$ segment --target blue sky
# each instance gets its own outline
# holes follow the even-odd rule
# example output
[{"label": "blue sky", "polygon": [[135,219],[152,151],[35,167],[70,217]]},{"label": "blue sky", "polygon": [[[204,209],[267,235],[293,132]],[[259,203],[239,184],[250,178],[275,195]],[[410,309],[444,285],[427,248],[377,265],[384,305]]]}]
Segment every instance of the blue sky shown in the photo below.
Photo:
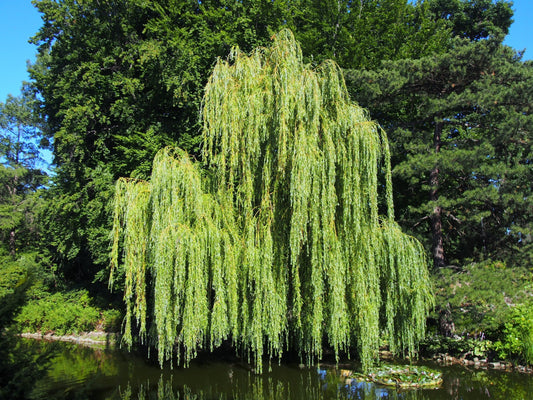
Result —
[{"label": "blue sky", "polygon": [[0,42],[0,54],[2,55],[0,63],[0,101],[4,102],[8,94],[19,95],[22,82],[29,79],[26,69],[26,60],[35,60],[36,46],[28,43],[29,38],[35,34],[41,25],[41,20],[40,15],[29,0],[0,0],[0,35],[3,39]]},{"label": "blue sky", "polygon": [[[0,64],[0,101],[5,101],[8,94],[19,95],[22,81],[29,79],[26,70],[26,64],[27,60],[35,61],[36,46],[28,43],[28,39],[36,33],[41,24],[40,15],[29,0],[0,0],[0,32],[3,39],[0,43],[0,52],[2,56]],[[524,59],[533,59],[533,0],[514,0],[514,22],[505,41],[506,44],[518,50],[527,49]]]}]

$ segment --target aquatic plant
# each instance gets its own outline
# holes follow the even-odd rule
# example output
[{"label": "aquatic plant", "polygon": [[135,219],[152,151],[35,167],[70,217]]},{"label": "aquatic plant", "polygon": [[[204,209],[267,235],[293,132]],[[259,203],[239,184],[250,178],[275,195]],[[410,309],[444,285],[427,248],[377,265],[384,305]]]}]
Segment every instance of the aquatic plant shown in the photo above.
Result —
[{"label": "aquatic plant", "polygon": [[422,388],[437,387],[441,385],[443,381],[441,372],[424,366],[419,366],[407,365],[403,366],[399,365],[384,365],[372,369],[364,373],[354,373],[351,377],[356,380],[364,382],[371,382],[386,386],[401,388]]},{"label": "aquatic plant", "polygon": [[[253,359],[260,371],[262,356],[280,357],[286,348],[296,349],[308,364],[321,357],[324,344],[331,346],[338,358],[340,352],[356,349],[365,368],[377,359],[380,336],[385,336],[393,352],[414,352],[417,341],[425,335],[425,319],[433,301],[425,253],[419,242],[402,233],[394,221],[389,148],[385,134],[360,106],[350,101],[339,66],[329,60],[315,69],[303,63],[301,51],[289,30],[276,35],[270,48],[261,48],[247,55],[234,48],[227,60],[219,60],[206,86],[203,107],[203,163],[193,162],[184,151],[174,148],[163,148],[155,158],[150,182],[120,179],[116,187],[111,267],[124,269],[126,314],[124,337],[127,344],[132,345],[132,322],[137,323],[141,338],[156,346],[161,363],[175,355],[186,364],[200,349],[213,349],[226,340]],[[380,206],[386,215],[379,216]]]}]

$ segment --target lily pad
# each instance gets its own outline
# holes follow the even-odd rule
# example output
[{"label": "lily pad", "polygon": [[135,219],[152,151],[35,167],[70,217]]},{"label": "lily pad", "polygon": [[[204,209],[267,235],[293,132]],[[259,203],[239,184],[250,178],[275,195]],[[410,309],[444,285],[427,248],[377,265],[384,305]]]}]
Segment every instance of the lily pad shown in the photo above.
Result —
[{"label": "lily pad", "polygon": [[442,380],[442,373],[424,366],[416,366],[406,365],[402,366],[394,365],[382,365],[371,370],[367,373],[356,373],[352,374],[352,378],[360,381],[371,382],[387,386],[392,386],[402,388],[428,388],[441,386]]}]

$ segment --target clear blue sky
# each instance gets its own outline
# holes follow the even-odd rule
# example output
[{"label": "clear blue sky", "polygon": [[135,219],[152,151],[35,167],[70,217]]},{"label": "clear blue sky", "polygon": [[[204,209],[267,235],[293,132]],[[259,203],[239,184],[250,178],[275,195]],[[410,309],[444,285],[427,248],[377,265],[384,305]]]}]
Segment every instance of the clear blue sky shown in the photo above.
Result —
[{"label": "clear blue sky", "polygon": [[[5,101],[8,94],[19,95],[22,81],[29,79],[26,70],[26,64],[27,60],[35,61],[36,46],[28,43],[28,39],[36,33],[41,24],[40,15],[29,0],[0,0],[0,27],[2,40],[0,42],[0,54],[2,55],[0,63],[0,101]],[[518,50],[527,49],[524,59],[533,59],[533,0],[514,0],[514,22],[505,41],[506,44]]]},{"label": "clear blue sky", "polygon": [[19,95],[22,81],[30,80],[26,71],[26,64],[27,60],[35,61],[36,46],[28,43],[29,38],[35,34],[41,25],[41,20],[39,12],[35,9],[30,0],[0,0],[0,36],[2,39],[0,42],[0,53],[1,57],[0,66],[0,101],[4,102],[8,94]]},{"label": "clear blue sky", "polygon": [[523,60],[529,60],[533,59],[533,0],[513,0],[514,6],[513,5],[514,14],[514,22],[510,28],[509,34],[504,41],[504,43],[520,51],[526,49]]}]

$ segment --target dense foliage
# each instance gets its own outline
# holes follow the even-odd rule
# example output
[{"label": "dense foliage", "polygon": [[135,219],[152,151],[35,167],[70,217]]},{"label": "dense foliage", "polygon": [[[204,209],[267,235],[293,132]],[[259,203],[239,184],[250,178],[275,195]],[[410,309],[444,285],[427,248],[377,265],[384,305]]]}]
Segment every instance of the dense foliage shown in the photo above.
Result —
[{"label": "dense foliage", "polygon": [[16,330],[23,332],[39,332],[43,334],[52,333],[58,335],[62,335],[100,330],[107,331],[117,331],[120,327],[120,313],[115,310],[104,310],[94,305],[92,298],[86,290],[74,290],[38,296],[31,299],[24,305],[14,319]]},{"label": "dense foliage", "polygon": [[[526,359],[531,312],[528,300],[532,250],[532,126],[533,64],[501,43],[512,22],[512,3],[505,0],[447,0],[281,1],[75,0],[33,0],[44,21],[32,41],[38,45],[37,62],[29,68],[32,79],[19,96],[9,96],[0,108],[0,326],[9,326],[21,311],[30,316],[48,312],[50,301],[62,300],[55,326],[35,322],[31,329],[57,329],[61,320],[77,314],[72,298],[83,287],[93,296],[100,290],[108,299],[93,306],[103,313],[110,305],[106,285],[109,274],[109,237],[113,222],[113,197],[116,178],[149,179],[154,157],[161,148],[179,146],[189,154],[190,161],[178,150],[168,159],[191,165],[190,175],[201,182],[201,199],[210,198],[213,210],[221,204],[214,188],[222,181],[233,184],[239,199],[245,186],[255,185],[256,195],[235,207],[230,219],[240,226],[251,203],[254,217],[266,225],[289,217],[262,212],[260,181],[240,183],[231,181],[245,164],[231,150],[220,155],[218,146],[201,148],[203,123],[200,110],[206,84],[218,57],[225,57],[236,44],[245,53],[271,42],[271,36],[284,27],[292,29],[302,48],[302,59],[313,67],[330,58],[342,68],[348,92],[386,131],[390,144],[396,217],[403,230],[417,238],[433,256],[433,280],[437,289],[436,320],[442,319],[441,334],[490,334],[490,346],[470,338],[449,345]],[[262,122],[248,118],[247,110],[259,105],[250,101],[232,107],[240,109],[225,123],[253,127]],[[315,239],[317,226],[310,225],[311,232],[285,234],[287,248]],[[320,161],[306,140],[292,168]],[[47,177],[39,157],[39,146],[53,150],[52,178]],[[138,186],[126,179],[121,184],[149,198],[153,183]],[[290,189],[284,177],[272,172],[265,176],[278,185],[271,193]],[[296,297],[287,306],[286,333],[298,314]],[[218,160],[238,169],[226,176],[211,165]],[[381,163],[377,185],[385,193],[387,166]],[[332,302],[327,300],[321,311],[324,319],[346,318],[330,312]],[[377,196],[378,213],[388,214],[389,197]],[[301,293],[314,288],[311,274],[300,278]],[[304,197],[293,197],[290,202],[300,202],[299,216],[310,216]],[[299,315],[302,326],[321,313],[305,314],[303,302]],[[116,288],[134,284],[121,274],[115,275]],[[267,170],[275,158],[255,160]],[[282,337],[287,342],[296,342],[304,337]],[[334,337],[331,322],[323,332]],[[147,312],[155,293],[148,291]],[[338,295],[326,284],[324,294]],[[126,292],[130,302],[140,293]],[[316,262],[302,255],[299,262]],[[322,237],[331,237],[326,224]],[[331,201],[332,191],[320,201]],[[291,272],[296,265],[288,255]],[[335,192],[342,181],[335,178]],[[190,159],[203,161],[202,168]],[[386,216],[377,225],[386,226]],[[246,152],[256,148],[247,143]],[[284,200],[278,195],[271,203]],[[223,326],[215,336],[227,331]],[[314,196],[320,188],[305,195]]]},{"label": "dense foliage", "polygon": [[121,176],[148,178],[155,153],[166,145],[177,145],[199,158],[200,128],[199,109],[205,85],[218,56],[225,57],[235,44],[245,52],[269,42],[272,34],[284,26],[292,29],[303,47],[305,59],[317,63],[331,57],[343,67],[367,67],[379,65],[382,59],[426,56],[443,48],[449,39],[449,29],[443,19],[436,22],[428,5],[415,5],[405,0],[363,1],[354,11],[352,1],[323,2],[305,1],[300,2],[259,0],[247,1],[150,1],[130,0],[110,1],[40,0],[35,2],[43,17],[43,26],[33,39],[39,46],[38,62],[31,69],[33,85],[42,100],[40,111],[46,126],[43,132],[53,145],[56,174],[44,225],[49,246],[67,279],[90,280],[97,274],[105,280],[102,269],[107,263],[108,232],[111,226],[108,201],[114,181]]},{"label": "dense foliage", "polygon": [[531,236],[533,209],[530,182],[533,178],[531,130],[533,125],[531,106],[533,102],[533,65],[529,62],[524,63],[512,50],[501,45],[501,36],[473,43],[457,39],[452,49],[442,55],[383,63],[383,68],[375,71],[349,71],[348,76],[354,97],[358,98],[386,128],[391,138],[395,180],[395,196],[400,206],[400,221],[433,248],[434,266],[439,267],[465,259],[508,258],[527,264],[531,262]]},{"label": "dense foliage", "polygon": [[[107,2],[66,0],[62,1],[43,0],[34,2],[42,13],[45,23],[33,40],[40,45],[38,62],[31,70],[35,88],[43,99],[41,113],[46,122],[45,134],[52,140],[56,175],[50,193],[51,205],[46,214],[45,227],[49,243],[66,278],[81,281],[91,280],[107,262],[108,236],[111,222],[108,208],[114,182],[119,176],[149,177],[152,159],[158,150],[167,145],[178,145],[192,153],[198,153],[199,131],[198,113],[203,88],[217,56],[226,55],[231,46],[238,44],[247,49],[267,41],[271,33],[270,22],[276,30],[281,21],[276,10],[277,4],[258,1],[256,7],[249,8],[238,2],[227,8],[219,6],[217,2],[151,1],[128,0]],[[270,12],[271,18],[262,21]]]},{"label": "dense foliage", "polygon": [[453,322],[455,334],[464,335],[494,337],[500,327],[509,321],[514,306],[518,304],[529,304],[531,295],[531,271],[523,267],[507,267],[503,262],[485,262],[483,263],[467,265],[459,272],[448,269],[444,269],[433,275],[436,292],[437,302],[440,306],[438,312],[442,313],[449,312],[448,319]]},{"label": "dense foliage", "polygon": [[28,251],[37,249],[38,233],[38,227],[37,216],[43,203],[39,196],[38,189],[48,181],[45,174],[39,167],[38,128],[39,124],[34,111],[34,102],[26,86],[20,97],[8,96],[5,103],[0,102],[0,237],[2,245],[0,251],[7,250],[15,259],[21,250]]},{"label": "dense foliage", "polygon": [[511,310],[509,319],[504,325],[502,332],[502,338],[494,343],[493,347],[497,354],[501,359],[507,359],[512,358],[529,364],[533,364],[533,307],[530,304],[526,305],[521,305]]},{"label": "dense foliage", "polygon": [[[254,358],[259,370],[263,353],[279,357],[286,347],[297,349],[307,362],[321,357],[324,342],[338,354],[356,347],[365,369],[377,357],[380,333],[384,332],[392,351],[414,353],[416,342],[424,337],[426,316],[433,301],[423,248],[413,239],[401,233],[393,219],[388,141],[376,124],[366,118],[363,109],[350,102],[339,67],[328,61],[314,70],[303,65],[301,50],[287,29],[277,34],[271,47],[254,51],[249,57],[235,49],[228,61],[218,61],[207,86],[202,110],[204,121],[204,160],[212,178],[202,179],[201,171],[183,151],[166,149],[155,157],[151,181],[118,180],[115,207],[113,264],[117,266],[120,241],[124,242],[125,297],[127,308],[125,339],[131,344],[130,321],[134,316],[140,325],[140,333],[157,345],[160,363],[171,356],[176,343],[187,363],[203,346],[216,347],[227,338]],[[378,216],[379,191],[383,197],[385,216]],[[380,189],[379,174],[383,175],[384,189]],[[152,315],[152,327],[147,326],[147,316]]]}]

